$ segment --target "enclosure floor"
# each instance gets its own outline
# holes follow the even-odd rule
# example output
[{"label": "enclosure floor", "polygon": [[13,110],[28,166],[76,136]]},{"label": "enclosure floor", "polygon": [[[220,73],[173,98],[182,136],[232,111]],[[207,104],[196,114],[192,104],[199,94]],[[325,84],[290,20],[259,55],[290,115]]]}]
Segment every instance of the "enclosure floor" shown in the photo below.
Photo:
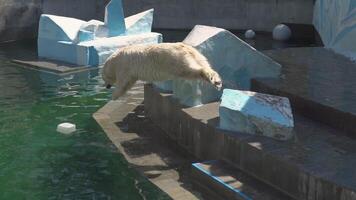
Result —
[{"label": "enclosure floor", "polygon": [[100,125],[114,144],[131,165],[172,198],[185,200],[196,199],[201,199],[200,194],[192,189],[191,183],[188,179],[190,175],[190,166],[193,161],[191,156],[181,151],[179,147],[168,139],[160,128],[154,125],[144,114],[143,97],[143,85],[142,83],[135,86],[129,93],[126,101],[111,101],[93,115],[95,119]]}]

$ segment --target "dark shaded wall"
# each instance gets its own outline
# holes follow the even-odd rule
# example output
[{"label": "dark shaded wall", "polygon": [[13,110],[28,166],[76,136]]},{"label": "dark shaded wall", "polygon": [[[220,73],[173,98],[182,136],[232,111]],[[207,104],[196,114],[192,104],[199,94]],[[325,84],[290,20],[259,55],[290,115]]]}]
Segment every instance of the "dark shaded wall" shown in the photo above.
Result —
[{"label": "dark shaded wall", "polygon": [[103,19],[104,15],[105,5],[110,0],[0,0],[0,42],[24,39],[29,38],[35,38],[37,35],[38,24],[39,18],[42,13],[73,17],[85,20],[96,19]]},{"label": "dark shaded wall", "polygon": [[[301,23],[312,24],[313,6],[314,0],[123,0],[126,16],[151,8],[155,8],[154,28],[187,29],[191,28],[196,24],[200,24],[211,25],[231,29],[246,29],[251,28],[260,31],[271,31],[274,26],[281,22]],[[78,18],[86,20],[93,19],[103,19],[105,6],[109,0],[0,0],[0,42],[36,37],[39,17],[41,13],[53,14]]]},{"label": "dark shaded wall", "polygon": [[272,31],[273,27],[282,22],[312,24],[314,0],[123,0],[125,10],[127,15],[139,12],[139,11],[151,8],[155,8],[154,28],[167,28],[188,29],[192,28],[195,24],[211,25],[229,29],[253,29],[259,31]]},{"label": "dark shaded wall", "polygon": [[36,31],[39,17],[41,13],[41,0],[0,0],[0,42],[19,39],[29,37],[33,37]]}]

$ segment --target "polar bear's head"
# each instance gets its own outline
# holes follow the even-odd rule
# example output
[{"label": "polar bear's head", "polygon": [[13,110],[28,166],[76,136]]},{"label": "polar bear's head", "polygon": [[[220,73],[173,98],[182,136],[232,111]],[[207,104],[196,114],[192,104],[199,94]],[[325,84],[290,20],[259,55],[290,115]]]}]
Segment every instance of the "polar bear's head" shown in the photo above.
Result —
[{"label": "polar bear's head", "polygon": [[105,64],[102,71],[102,77],[105,83],[106,88],[109,89],[115,84],[116,80],[116,75],[115,71],[112,71],[115,69],[111,67],[107,64]]}]

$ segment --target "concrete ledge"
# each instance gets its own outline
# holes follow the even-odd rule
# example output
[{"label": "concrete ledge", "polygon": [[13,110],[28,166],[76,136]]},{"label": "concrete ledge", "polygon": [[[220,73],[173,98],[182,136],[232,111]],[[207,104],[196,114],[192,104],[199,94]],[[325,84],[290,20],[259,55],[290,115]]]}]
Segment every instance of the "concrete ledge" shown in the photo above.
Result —
[{"label": "concrete ledge", "polygon": [[208,160],[221,159],[283,192],[296,199],[320,199],[331,200],[340,199],[347,200],[356,199],[356,168],[356,142],[346,137],[337,135],[337,130],[319,124],[297,115],[295,117],[295,128],[297,139],[293,142],[280,142],[272,139],[239,133],[224,132],[215,128],[218,122],[218,103],[214,102],[200,107],[186,108],[181,106],[173,99],[171,94],[162,94],[150,85],[145,85],[145,107],[146,115],[162,128],[169,137],[177,142],[180,146],[201,159]]},{"label": "concrete ledge", "polygon": [[190,166],[193,161],[193,157],[182,150],[166,136],[161,129],[153,124],[145,115],[144,108],[142,104],[143,100],[143,86],[142,82],[136,85],[125,95],[116,101],[111,101],[95,113],[93,117],[103,129],[109,138],[131,166],[139,172],[164,192],[172,199],[189,200],[195,200],[200,199],[200,193],[193,189],[189,179],[190,173]]}]

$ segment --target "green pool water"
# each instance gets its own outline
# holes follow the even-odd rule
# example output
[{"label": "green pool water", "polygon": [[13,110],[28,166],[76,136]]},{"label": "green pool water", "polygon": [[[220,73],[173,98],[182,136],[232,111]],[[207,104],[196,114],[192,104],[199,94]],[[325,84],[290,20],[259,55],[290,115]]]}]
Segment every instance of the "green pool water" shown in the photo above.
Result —
[{"label": "green pool water", "polygon": [[[61,77],[46,73],[25,69],[7,60],[7,49],[0,48],[0,200],[11,200],[74,199],[108,199],[113,200],[120,199],[168,199],[168,197],[147,180],[131,169],[126,161],[110,142],[91,115],[106,103],[110,97],[110,92],[101,86],[102,83],[98,71],[94,71]],[[63,122],[71,122],[76,124],[78,130],[73,135],[64,135],[56,132],[56,126]]]}]

